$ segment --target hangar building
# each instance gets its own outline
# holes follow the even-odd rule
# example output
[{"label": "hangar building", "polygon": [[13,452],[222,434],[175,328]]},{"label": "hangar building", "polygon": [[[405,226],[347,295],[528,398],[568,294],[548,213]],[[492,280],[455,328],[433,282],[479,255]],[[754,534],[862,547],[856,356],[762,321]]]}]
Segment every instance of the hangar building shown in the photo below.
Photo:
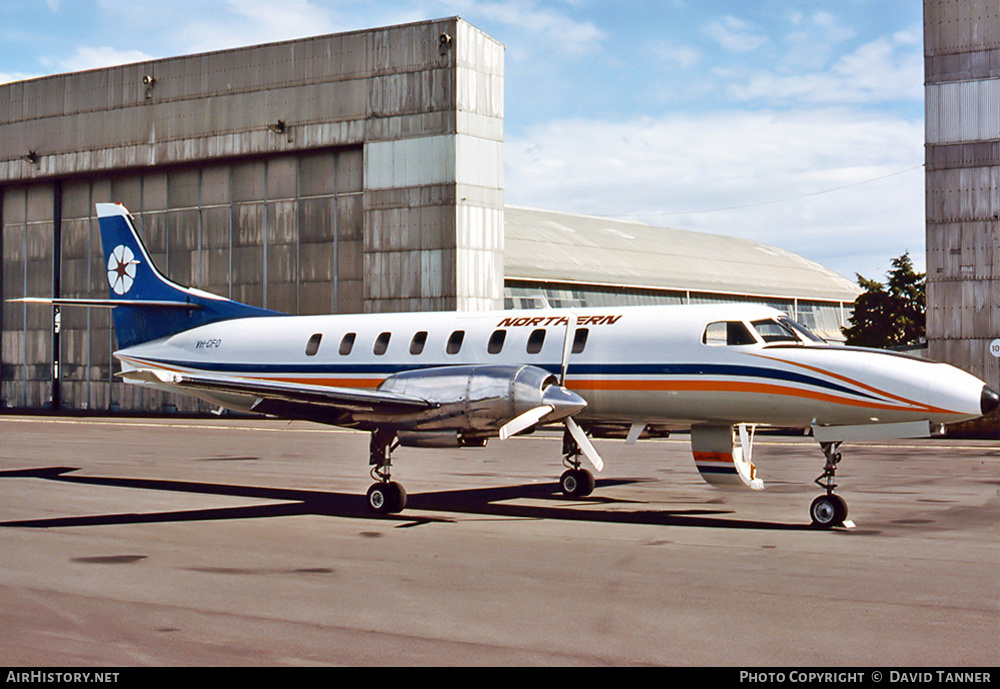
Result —
[{"label": "hangar building", "polygon": [[981,378],[994,389],[1000,389],[1000,351],[991,352],[991,343],[1000,339],[1000,0],[924,0],[926,140],[927,339],[929,357],[949,362]]},{"label": "hangar building", "polygon": [[849,281],[799,257],[758,244],[621,222],[504,207],[502,162],[504,47],[460,18],[445,19],[160,60],[0,85],[0,406],[31,409],[159,411],[171,405],[199,405],[115,381],[111,355],[114,345],[109,315],[104,309],[47,309],[6,301],[26,296],[106,297],[108,289],[93,204],[117,200],[130,208],[157,264],[174,280],[258,306],[299,314],[502,308],[543,295],[555,305],[753,300],[779,305],[820,330],[835,335],[857,290]]}]

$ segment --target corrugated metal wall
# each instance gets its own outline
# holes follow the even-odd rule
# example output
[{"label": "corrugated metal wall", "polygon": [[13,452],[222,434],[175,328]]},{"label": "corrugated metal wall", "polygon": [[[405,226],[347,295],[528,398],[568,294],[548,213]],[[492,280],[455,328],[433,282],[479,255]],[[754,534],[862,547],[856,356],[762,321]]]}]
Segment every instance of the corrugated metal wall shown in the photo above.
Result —
[{"label": "corrugated metal wall", "polygon": [[[115,200],[130,208],[157,266],[173,280],[248,303],[290,313],[360,312],[363,305],[362,243],[363,189],[361,147],[230,163],[157,170],[97,179],[6,187],[2,189],[3,299],[37,295],[108,297],[108,289],[93,204]],[[65,409],[121,409],[159,411],[166,404],[176,404],[183,410],[198,410],[198,402],[116,383],[112,375],[112,336],[109,312],[101,309],[61,309],[57,352],[53,352],[52,310],[5,302],[3,309],[1,394],[8,406],[40,408],[57,399]],[[54,387],[52,364],[36,362],[58,362],[59,370]],[[57,201],[61,202],[60,218],[56,219]]]},{"label": "corrugated metal wall", "polygon": [[950,362],[982,378],[994,388],[1000,388],[1000,360],[989,353],[989,342],[1000,337],[1000,120],[1000,0],[924,0],[926,101],[926,193],[928,308],[927,328],[929,357]]},{"label": "corrugated metal wall", "polygon": [[[137,218],[157,263],[172,279],[245,302],[292,313],[501,308],[503,295],[503,46],[457,17],[168,59],[0,85],[0,300],[29,296],[107,296],[94,203],[122,201]],[[63,309],[57,334],[50,309],[5,303],[0,310],[0,406],[36,408],[158,410],[165,402],[157,395],[112,383],[110,318],[106,312]]]}]

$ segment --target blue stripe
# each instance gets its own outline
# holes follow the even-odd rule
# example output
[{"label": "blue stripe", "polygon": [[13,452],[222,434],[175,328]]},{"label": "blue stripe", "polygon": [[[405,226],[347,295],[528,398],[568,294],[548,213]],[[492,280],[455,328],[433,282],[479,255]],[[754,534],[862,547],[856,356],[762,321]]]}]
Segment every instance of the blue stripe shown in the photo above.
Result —
[{"label": "blue stripe", "polygon": [[706,466],[697,462],[695,462],[700,473],[707,474],[714,474],[737,475],[737,472],[734,466],[726,467]]},{"label": "blue stripe", "polygon": [[[873,400],[880,400],[876,396],[812,376],[796,372],[749,366],[697,364],[573,364],[568,367],[567,375],[616,378],[623,376],[646,376],[662,378],[680,377],[721,376],[783,381],[806,385]],[[151,363],[171,366],[195,368],[200,370],[220,373],[274,375],[362,375],[386,377],[404,371],[441,367],[445,364],[335,364],[314,363],[280,364],[264,364],[197,362],[161,359],[148,359]],[[561,366],[533,364],[556,375],[560,374]]]}]

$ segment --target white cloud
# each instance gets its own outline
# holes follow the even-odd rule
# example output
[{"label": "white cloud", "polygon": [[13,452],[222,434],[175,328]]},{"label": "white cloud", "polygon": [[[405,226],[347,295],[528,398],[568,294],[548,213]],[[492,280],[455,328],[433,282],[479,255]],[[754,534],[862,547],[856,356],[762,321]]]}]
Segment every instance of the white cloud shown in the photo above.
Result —
[{"label": "white cloud", "polygon": [[728,15],[705,26],[704,33],[725,49],[734,52],[746,52],[754,50],[769,42],[767,36],[760,34],[752,24]]},{"label": "white cloud", "polygon": [[278,2],[269,0],[227,0],[228,11],[237,17],[247,19],[255,34],[266,34],[266,41],[285,40],[325,33],[332,25],[330,11],[307,0],[282,0]]},{"label": "white cloud", "polygon": [[667,41],[662,41],[653,48],[653,55],[654,55],[669,66],[684,68],[691,67],[700,62],[701,58],[701,53],[696,49],[687,45],[680,45]]},{"label": "white cloud", "polygon": [[675,115],[616,123],[593,120],[554,121],[528,130],[527,136],[508,140],[505,146],[505,199],[512,204],[634,219],[654,224],[748,238],[794,251],[852,277],[854,272],[880,276],[879,266],[907,250],[918,252],[923,249],[923,122],[837,109],[782,113],[736,111],[706,115]]},{"label": "white cloud", "polygon": [[835,47],[856,35],[854,30],[839,26],[833,16],[825,12],[816,12],[807,19],[800,15],[792,17],[791,22],[797,29],[785,35],[784,42],[787,50],[778,65],[787,70],[806,69],[821,69],[826,65]]},{"label": "white cloud", "polygon": [[97,47],[81,46],[76,48],[71,56],[56,60],[47,57],[43,62],[57,67],[61,70],[69,72],[88,70],[146,61],[154,58],[143,52],[136,50],[119,50],[115,48],[106,46]]},{"label": "white cloud", "polygon": [[184,47],[174,52],[197,53],[250,45],[267,43],[323,34],[347,29],[337,23],[333,11],[306,0],[289,0],[285,2],[276,2],[268,0],[226,0],[223,8],[206,13],[194,8],[189,19],[175,26],[172,44]]},{"label": "white cloud", "polygon": [[598,48],[607,35],[590,21],[578,21],[566,14],[535,0],[508,0],[501,2],[490,0],[452,0],[444,4],[448,9],[468,18],[473,17],[490,22],[495,22],[517,30],[507,39],[508,47],[521,56],[541,51],[577,55],[586,53]]},{"label": "white cloud", "polygon": [[837,58],[828,68],[814,71],[794,71],[783,73],[773,70],[757,70],[737,81],[735,77],[726,90],[734,98],[741,101],[760,100],[770,103],[792,101],[807,103],[866,103],[899,100],[923,101],[923,57],[919,47],[911,41],[909,32],[901,32],[893,37],[881,37]]},{"label": "white cloud", "polygon": [[42,75],[34,74],[30,74],[15,72],[8,73],[4,72],[0,72],[0,84],[10,83],[35,78]]}]

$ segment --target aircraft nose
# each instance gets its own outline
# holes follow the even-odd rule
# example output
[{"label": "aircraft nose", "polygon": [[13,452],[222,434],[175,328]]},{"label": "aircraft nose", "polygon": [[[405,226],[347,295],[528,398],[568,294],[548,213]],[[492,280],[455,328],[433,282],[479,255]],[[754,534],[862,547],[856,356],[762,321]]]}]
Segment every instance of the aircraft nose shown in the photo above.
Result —
[{"label": "aircraft nose", "polygon": [[981,396],[981,409],[984,416],[996,410],[1000,405],[1000,395],[994,390],[989,387],[984,385]]}]

